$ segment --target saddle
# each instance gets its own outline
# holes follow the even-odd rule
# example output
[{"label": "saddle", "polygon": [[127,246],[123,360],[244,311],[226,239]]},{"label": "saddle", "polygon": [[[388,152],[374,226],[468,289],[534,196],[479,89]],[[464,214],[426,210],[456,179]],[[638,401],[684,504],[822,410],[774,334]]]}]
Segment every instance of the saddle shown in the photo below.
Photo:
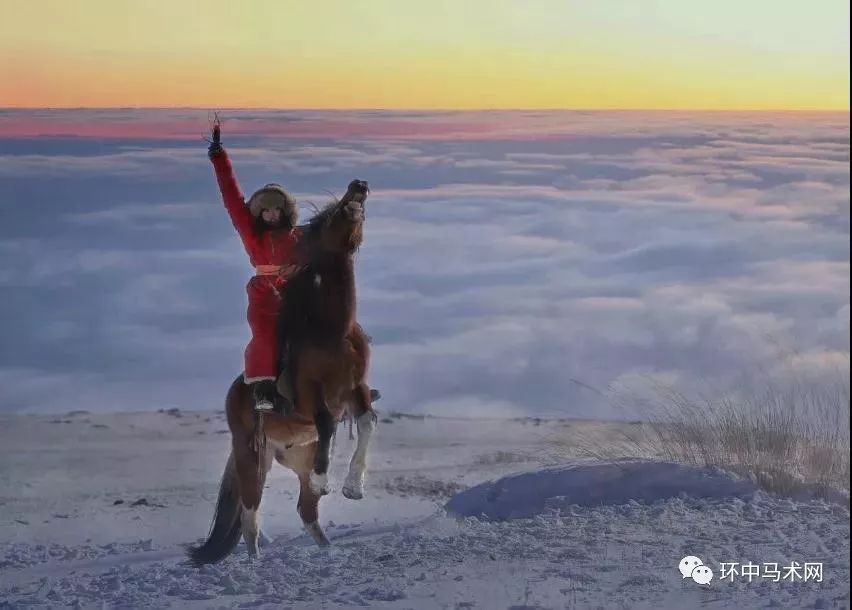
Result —
[{"label": "saddle", "polygon": [[[286,372],[282,371],[279,375],[276,381],[276,385],[277,393],[273,402],[274,407],[273,411],[281,415],[285,416],[292,413],[292,404],[287,404],[283,397],[283,393],[286,392],[286,385],[284,385],[282,390],[282,383],[286,384],[287,382],[283,380]],[[370,390],[370,399],[371,403],[374,403],[381,399],[381,393],[378,389],[372,388]]]},{"label": "saddle", "polygon": [[[295,399],[295,390],[291,386],[286,377],[289,373],[288,358],[293,357],[289,352],[289,346],[285,346],[282,350],[279,368],[280,371],[275,384],[277,392],[273,402],[274,407],[273,411],[282,415],[288,415],[292,413],[293,405],[284,399],[284,395],[292,395]],[[370,400],[372,404],[381,398],[381,393],[376,389],[370,389]],[[365,333],[368,344],[372,344],[372,337]],[[288,387],[290,387],[290,391],[288,393]]]}]

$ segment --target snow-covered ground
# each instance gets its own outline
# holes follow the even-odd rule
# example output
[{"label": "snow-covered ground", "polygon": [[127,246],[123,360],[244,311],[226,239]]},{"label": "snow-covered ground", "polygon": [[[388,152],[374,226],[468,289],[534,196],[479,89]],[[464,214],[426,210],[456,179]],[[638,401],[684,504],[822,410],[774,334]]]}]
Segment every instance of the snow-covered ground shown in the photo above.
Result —
[{"label": "snow-covered ground", "polygon": [[[267,484],[262,509],[262,528],[271,539],[258,562],[249,562],[242,545],[223,563],[195,570],[184,562],[182,546],[206,535],[230,439],[221,413],[174,412],[0,417],[0,607],[249,608],[330,608],[341,607],[420,608],[844,608],[849,607],[849,512],[847,504],[775,498],[716,472],[703,472],[647,461],[600,462],[584,458],[585,449],[617,441],[627,424],[569,420],[467,420],[444,418],[383,417],[373,447],[366,499],[356,503],[335,493],[320,502],[321,520],[334,544],[328,549],[315,548],[303,534],[295,511],[296,477],[276,465]],[[766,563],[776,563],[781,572],[792,562],[822,564],[822,582],[769,578]],[[716,573],[713,582],[703,586],[682,577],[677,564],[687,555],[697,556]],[[759,577],[720,580],[721,562],[762,565]],[[352,445],[341,431],[332,470],[332,481],[341,482]]]}]

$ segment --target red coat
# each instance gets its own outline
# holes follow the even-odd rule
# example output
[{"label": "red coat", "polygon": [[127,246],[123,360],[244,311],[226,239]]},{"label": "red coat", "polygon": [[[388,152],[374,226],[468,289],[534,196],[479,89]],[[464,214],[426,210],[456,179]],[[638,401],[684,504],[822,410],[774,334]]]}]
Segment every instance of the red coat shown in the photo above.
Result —
[{"label": "red coat", "polygon": [[212,158],[217,179],[226,209],[241,239],[252,265],[276,265],[293,264],[295,257],[295,247],[299,232],[298,228],[290,232],[276,231],[265,231],[259,235],[254,231],[255,220],[250,213],[237,180],[227,152],[223,151]]},{"label": "red coat", "polygon": [[[282,302],[282,291],[287,282],[276,275],[255,274],[247,283],[248,304],[247,319],[252,332],[252,338],[245,352],[245,367],[244,380],[248,383],[265,379],[274,379],[278,376],[280,347],[278,343],[278,317]],[[296,255],[295,247],[301,231],[297,228],[289,232],[279,231],[265,231],[259,234],[254,230],[255,220],[249,211],[226,152],[223,151],[211,158],[225,207],[240,237],[253,266],[294,264]]]}]

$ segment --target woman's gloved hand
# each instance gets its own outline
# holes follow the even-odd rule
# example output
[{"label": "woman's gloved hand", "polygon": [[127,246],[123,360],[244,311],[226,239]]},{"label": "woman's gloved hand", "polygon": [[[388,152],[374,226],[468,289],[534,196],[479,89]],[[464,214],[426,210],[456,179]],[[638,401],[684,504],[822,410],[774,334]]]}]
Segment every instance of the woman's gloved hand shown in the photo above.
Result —
[{"label": "woman's gloved hand", "polygon": [[219,154],[224,150],[221,144],[221,140],[220,127],[218,123],[213,127],[212,134],[212,139],[209,146],[208,151],[208,155],[210,159],[214,158],[215,156]]}]

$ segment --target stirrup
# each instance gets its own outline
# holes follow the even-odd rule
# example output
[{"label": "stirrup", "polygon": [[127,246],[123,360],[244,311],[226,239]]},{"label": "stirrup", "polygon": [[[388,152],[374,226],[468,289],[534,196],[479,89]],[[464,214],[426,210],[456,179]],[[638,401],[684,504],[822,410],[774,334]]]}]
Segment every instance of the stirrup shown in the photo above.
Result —
[{"label": "stirrup", "polygon": [[262,412],[269,412],[274,410],[274,404],[268,400],[264,399],[255,403],[255,408],[254,406],[255,411]]}]

